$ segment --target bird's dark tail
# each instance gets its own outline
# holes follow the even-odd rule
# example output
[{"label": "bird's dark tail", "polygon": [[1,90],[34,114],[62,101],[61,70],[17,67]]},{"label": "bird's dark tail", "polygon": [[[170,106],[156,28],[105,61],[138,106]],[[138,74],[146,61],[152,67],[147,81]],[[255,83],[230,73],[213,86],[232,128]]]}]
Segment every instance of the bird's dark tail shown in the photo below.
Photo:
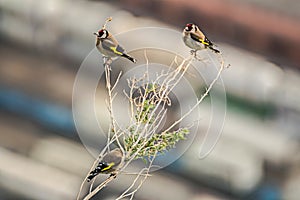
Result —
[{"label": "bird's dark tail", "polygon": [[100,171],[97,167],[95,170],[91,171],[87,179],[87,182],[89,182],[100,173]]},{"label": "bird's dark tail", "polygon": [[124,53],[123,52],[122,57],[129,59],[131,62],[136,63],[136,59]]},{"label": "bird's dark tail", "polygon": [[215,47],[209,46],[209,50],[210,49],[216,53],[220,53],[220,51],[219,50],[214,48]]}]

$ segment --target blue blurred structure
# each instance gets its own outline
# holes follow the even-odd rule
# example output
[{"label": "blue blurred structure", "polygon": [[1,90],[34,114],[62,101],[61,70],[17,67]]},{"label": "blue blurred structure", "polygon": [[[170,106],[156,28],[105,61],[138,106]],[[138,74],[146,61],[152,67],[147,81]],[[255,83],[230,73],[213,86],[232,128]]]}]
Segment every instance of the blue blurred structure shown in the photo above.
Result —
[{"label": "blue blurred structure", "polygon": [[74,137],[76,133],[74,122],[72,117],[72,113],[71,109],[67,108],[66,106],[55,104],[52,102],[50,102],[29,96],[24,93],[20,91],[10,89],[1,87],[0,90],[0,108],[2,109],[30,119],[52,130],[55,130],[61,132],[66,136],[70,137]]},{"label": "blue blurred structure", "polygon": [[273,184],[262,184],[254,193],[249,199],[250,200],[281,200],[282,198],[282,196],[281,191],[279,187]]}]

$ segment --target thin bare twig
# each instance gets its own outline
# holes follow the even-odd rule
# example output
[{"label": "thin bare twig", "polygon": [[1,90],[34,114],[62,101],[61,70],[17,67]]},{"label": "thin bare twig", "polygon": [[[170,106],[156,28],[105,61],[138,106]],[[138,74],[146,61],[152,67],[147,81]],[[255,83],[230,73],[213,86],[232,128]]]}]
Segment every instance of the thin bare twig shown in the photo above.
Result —
[{"label": "thin bare twig", "polygon": [[88,200],[90,199],[95,195],[106,186],[106,185],[117,177],[117,174],[114,174],[110,176],[104,181],[100,184],[91,192],[86,196],[85,197],[83,200]]}]

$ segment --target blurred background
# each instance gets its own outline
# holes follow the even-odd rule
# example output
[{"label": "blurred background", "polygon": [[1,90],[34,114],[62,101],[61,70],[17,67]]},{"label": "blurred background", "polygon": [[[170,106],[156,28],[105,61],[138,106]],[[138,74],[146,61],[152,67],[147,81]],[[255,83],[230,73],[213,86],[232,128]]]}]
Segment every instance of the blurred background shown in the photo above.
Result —
[{"label": "blurred background", "polygon": [[[0,163],[0,199],[75,199],[81,182],[88,171],[93,159],[81,143],[76,131],[72,116],[72,92],[74,80],[81,63],[94,47],[95,38],[91,33],[98,30],[108,16],[113,16],[113,22],[109,25],[111,32],[118,33],[135,28],[148,26],[165,27],[181,31],[187,22],[196,22],[224,53],[225,60],[232,65],[222,76],[226,88],[227,102],[227,112],[222,136],[212,153],[202,161],[197,159],[198,146],[191,148],[178,160],[170,166],[154,174],[136,195],[136,200],[184,200],[238,200],[298,200],[300,195],[300,72],[300,0],[267,0],[263,1],[249,0],[240,1],[234,0],[151,0],[113,0],[109,1],[49,0],[0,0]],[[131,177],[125,177],[106,188],[95,199],[114,199],[121,190],[122,185],[129,182]],[[201,126],[204,130],[210,120],[203,117]],[[204,103],[203,107],[204,117],[206,111]],[[162,42],[166,36],[160,36]]]}]

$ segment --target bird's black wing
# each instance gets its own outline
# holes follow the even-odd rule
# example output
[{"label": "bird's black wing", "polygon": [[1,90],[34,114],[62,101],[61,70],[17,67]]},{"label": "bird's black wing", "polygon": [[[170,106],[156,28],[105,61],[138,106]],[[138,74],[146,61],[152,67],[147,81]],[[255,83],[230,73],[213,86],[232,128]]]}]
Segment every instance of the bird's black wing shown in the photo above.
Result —
[{"label": "bird's black wing", "polygon": [[204,42],[208,43],[209,45],[207,46],[213,46],[213,44],[206,36]]},{"label": "bird's black wing", "polygon": [[100,173],[110,169],[111,167],[112,166],[107,163],[103,162],[99,162],[96,168],[90,172],[88,178],[87,177],[87,182],[89,182]]},{"label": "bird's black wing", "polygon": [[209,40],[206,36],[204,40],[197,35],[193,33],[190,33],[192,39],[203,44],[207,46],[211,46],[214,44]]},{"label": "bird's black wing", "polygon": [[201,38],[195,34],[194,33],[190,33],[192,39],[198,42],[201,42]]},{"label": "bird's black wing", "polygon": [[117,54],[121,55],[125,52],[124,48],[119,45],[116,46],[113,41],[106,39],[107,40],[103,40],[102,43],[102,47],[107,50],[112,51]]}]

